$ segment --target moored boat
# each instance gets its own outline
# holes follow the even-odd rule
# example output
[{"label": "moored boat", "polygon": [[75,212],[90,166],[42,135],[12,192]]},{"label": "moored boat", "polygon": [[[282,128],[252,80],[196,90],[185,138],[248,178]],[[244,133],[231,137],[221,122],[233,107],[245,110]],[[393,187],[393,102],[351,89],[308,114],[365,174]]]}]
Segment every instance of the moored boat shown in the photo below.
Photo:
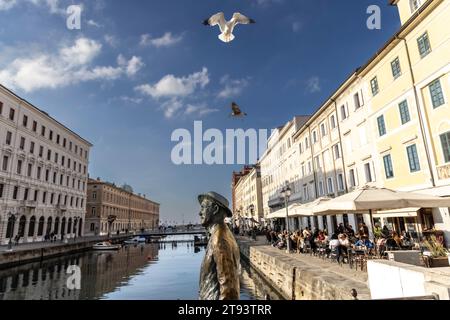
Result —
[{"label": "moored boat", "polygon": [[119,245],[115,245],[110,242],[99,242],[92,246],[93,250],[118,250],[122,247]]}]

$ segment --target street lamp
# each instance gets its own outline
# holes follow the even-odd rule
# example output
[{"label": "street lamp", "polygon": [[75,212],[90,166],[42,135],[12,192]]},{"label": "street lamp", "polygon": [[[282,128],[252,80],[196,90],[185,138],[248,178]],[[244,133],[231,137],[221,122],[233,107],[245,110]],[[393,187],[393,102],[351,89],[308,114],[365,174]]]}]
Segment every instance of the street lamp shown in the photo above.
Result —
[{"label": "street lamp", "polygon": [[289,198],[291,195],[291,187],[290,189],[289,184],[286,180],[286,184],[285,187],[283,187],[280,193],[280,197],[283,201],[284,200],[286,211],[286,225],[287,237],[286,241],[287,245],[287,253],[290,253],[290,244],[289,227],[288,206]]},{"label": "street lamp", "polygon": [[7,216],[8,216],[8,225],[11,218],[10,236],[9,242],[8,245],[8,250],[11,251],[12,249],[12,238],[14,231],[16,219],[16,214],[11,212],[9,212]]}]

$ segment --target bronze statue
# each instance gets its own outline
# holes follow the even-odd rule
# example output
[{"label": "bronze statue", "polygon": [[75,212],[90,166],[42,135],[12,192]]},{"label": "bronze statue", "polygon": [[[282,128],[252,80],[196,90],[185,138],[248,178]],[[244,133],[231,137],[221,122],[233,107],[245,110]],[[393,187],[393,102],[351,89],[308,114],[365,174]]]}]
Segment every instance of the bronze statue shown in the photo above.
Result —
[{"label": "bronze statue", "polygon": [[209,192],[198,197],[201,207],[200,215],[202,224],[209,232],[209,240],[201,269],[199,300],[239,300],[240,296],[240,255],[238,246],[232,233],[224,221],[226,217],[232,216],[229,206],[228,200],[214,192]]}]

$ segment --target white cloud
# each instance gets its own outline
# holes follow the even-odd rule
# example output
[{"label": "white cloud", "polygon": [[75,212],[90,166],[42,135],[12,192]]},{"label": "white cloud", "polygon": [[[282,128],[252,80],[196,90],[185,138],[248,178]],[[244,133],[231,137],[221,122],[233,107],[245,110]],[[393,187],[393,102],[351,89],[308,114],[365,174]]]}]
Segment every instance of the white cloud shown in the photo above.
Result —
[{"label": "white cloud", "polygon": [[165,117],[171,119],[169,118],[173,118],[178,111],[183,108],[183,102],[176,98],[173,98],[165,102],[161,105],[162,110],[163,109]]},{"label": "white cloud", "polygon": [[143,101],[143,99],[141,98],[137,98],[126,96],[121,96],[120,99],[121,100],[125,102],[133,103],[138,104],[142,103]]},{"label": "white cloud", "polygon": [[87,21],[87,23],[89,26],[93,26],[99,28],[101,27],[101,25],[95,21],[91,19]]},{"label": "white cloud", "polygon": [[195,115],[201,116],[208,115],[208,114],[220,111],[219,109],[211,108],[209,108],[205,105],[204,104],[200,105],[196,105],[188,104],[185,110],[185,114],[188,115],[197,114]]},{"label": "white cloud", "polygon": [[190,75],[183,77],[176,77],[170,74],[165,76],[154,85],[146,84],[136,87],[135,90],[152,97],[156,99],[163,97],[168,97],[187,96],[191,94],[199,87],[203,88],[210,82],[207,68],[203,67],[202,71],[194,73]]},{"label": "white cloud", "polygon": [[158,48],[171,46],[181,41],[183,37],[182,35],[177,36],[173,36],[171,32],[167,32],[161,37],[152,39],[150,35],[148,34],[141,35],[141,39],[140,44],[142,46],[153,46]]},{"label": "white cloud", "polygon": [[273,4],[279,4],[283,2],[285,0],[255,0],[253,1],[256,5],[266,7]]},{"label": "white cloud", "polygon": [[5,60],[0,67],[0,82],[13,89],[19,88],[25,91],[29,92],[41,89],[54,89],[82,82],[96,80],[113,80],[118,78],[125,74],[132,77],[143,65],[141,59],[137,57],[132,57],[129,61],[119,56],[118,60],[124,60],[116,66],[93,66],[93,62],[101,53],[102,45],[94,40],[86,38],[79,38],[72,45],[66,46],[61,46],[59,50],[55,53],[36,53],[26,56],[32,50],[23,50],[23,48],[19,48],[15,50],[16,54],[12,61]]},{"label": "white cloud", "polygon": [[116,37],[112,35],[106,34],[104,37],[104,41],[109,45],[114,48],[115,48],[119,45],[119,41]]},{"label": "white cloud", "polygon": [[17,1],[15,0],[0,0],[0,11],[5,11],[10,9],[16,5],[17,3]]},{"label": "white cloud", "polygon": [[313,76],[306,81],[306,88],[307,92],[312,93],[320,92],[321,90],[320,82],[320,78],[316,76]]},{"label": "white cloud", "polygon": [[223,89],[219,92],[218,97],[227,99],[228,98],[235,97],[241,94],[244,89],[249,85],[249,81],[248,78],[238,79],[231,79],[229,75],[224,75],[226,76],[223,76],[220,82],[223,86],[224,85]]},{"label": "white cloud", "polygon": [[129,77],[133,76],[145,65],[140,57],[133,56],[128,62],[126,68],[126,72]]}]

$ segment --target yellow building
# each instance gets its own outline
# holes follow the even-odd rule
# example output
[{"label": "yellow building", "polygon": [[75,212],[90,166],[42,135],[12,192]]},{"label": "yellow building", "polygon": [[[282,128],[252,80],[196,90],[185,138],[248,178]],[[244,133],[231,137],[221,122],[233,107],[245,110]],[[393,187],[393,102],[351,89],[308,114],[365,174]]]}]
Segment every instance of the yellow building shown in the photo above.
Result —
[{"label": "yellow building", "polygon": [[[293,150],[299,151],[293,168],[277,172],[276,181],[289,181],[295,186],[294,190],[300,189],[300,202],[305,203],[323,196],[337,196],[367,184],[399,190],[420,192],[440,196],[450,196],[450,108],[448,100],[450,96],[450,29],[447,24],[450,19],[450,0],[392,0],[390,4],[398,7],[402,25],[399,31],[364,65],[351,74],[319,109],[292,136]],[[379,213],[375,216],[381,223],[398,232],[406,230],[418,235],[434,229],[442,231],[450,243],[450,225],[449,208],[432,209],[422,208],[407,208],[397,212]],[[327,228],[331,233],[340,221],[354,226],[363,221],[370,227],[371,222],[367,214],[362,213],[317,219],[300,219],[296,225]],[[265,173],[267,159],[262,157],[263,196],[266,180],[272,176]],[[283,159],[271,158],[270,168],[281,168]],[[271,209],[266,196],[263,207]],[[268,150],[276,149],[269,145]],[[299,177],[293,182],[292,177]]]}]

